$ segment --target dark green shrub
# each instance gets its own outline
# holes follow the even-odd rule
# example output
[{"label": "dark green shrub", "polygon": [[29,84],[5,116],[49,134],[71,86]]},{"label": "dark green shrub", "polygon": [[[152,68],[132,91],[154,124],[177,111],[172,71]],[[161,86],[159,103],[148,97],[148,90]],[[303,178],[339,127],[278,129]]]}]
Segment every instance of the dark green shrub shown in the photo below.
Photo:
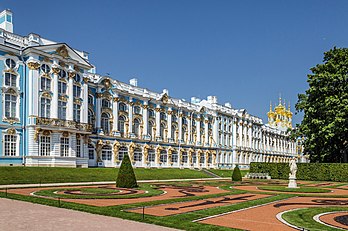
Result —
[{"label": "dark green shrub", "polygon": [[138,187],[135,175],[128,155],[124,155],[118,174],[116,182],[116,187],[125,188],[134,188]]},{"label": "dark green shrub", "polygon": [[[297,163],[298,168],[296,178],[300,180],[323,181],[339,181],[344,182],[348,181],[348,164],[344,163]],[[288,179],[289,175],[288,175],[290,171],[288,163],[266,163],[252,162],[250,166],[250,173],[268,173],[274,179]]]},{"label": "dark green shrub", "polygon": [[238,164],[234,169],[232,175],[232,181],[242,181],[242,177],[241,172],[238,166]]}]

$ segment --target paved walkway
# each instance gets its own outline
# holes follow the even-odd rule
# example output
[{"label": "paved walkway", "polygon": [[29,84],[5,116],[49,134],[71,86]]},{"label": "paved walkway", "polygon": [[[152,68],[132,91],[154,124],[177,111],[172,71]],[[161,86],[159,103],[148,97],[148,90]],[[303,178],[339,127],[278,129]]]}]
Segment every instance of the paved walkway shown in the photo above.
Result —
[{"label": "paved walkway", "polygon": [[[0,185],[0,189],[13,188],[24,188],[41,187],[45,187],[66,186],[70,186],[91,185],[100,185],[111,184],[115,184],[115,181],[107,181],[103,182],[80,182],[60,183],[55,183],[35,184],[18,184],[4,185]],[[227,180],[231,178],[229,177],[223,178],[218,177],[220,178],[211,178],[181,179],[177,179],[157,180],[139,180],[136,182],[141,183],[153,183],[168,182],[197,181],[206,181],[223,180]]]},{"label": "paved walkway", "polygon": [[98,230],[109,231],[122,230],[120,231],[140,230],[144,231],[175,230],[169,228],[143,223],[116,218],[92,214],[71,210],[59,208],[19,201],[0,198],[0,229],[3,231],[25,231],[29,230],[38,231],[44,230],[46,231],[61,230],[78,231],[82,230],[87,231],[91,230],[92,231]]}]

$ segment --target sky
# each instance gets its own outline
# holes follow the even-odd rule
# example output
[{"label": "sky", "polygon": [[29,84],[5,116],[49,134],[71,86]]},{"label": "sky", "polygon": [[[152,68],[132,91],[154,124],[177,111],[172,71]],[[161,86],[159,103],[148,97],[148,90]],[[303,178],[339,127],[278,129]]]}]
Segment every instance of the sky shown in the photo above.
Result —
[{"label": "sky", "polygon": [[[262,118],[266,124],[270,101],[277,104],[280,93],[286,103],[290,102],[292,111],[297,100],[297,95],[304,92],[308,87],[306,80],[311,68],[322,62],[324,52],[334,47],[347,47],[348,39],[348,0],[311,0],[301,1],[263,0],[145,0],[105,0],[93,1],[1,0],[0,9],[11,9],[13,13],[14,33],[24,35],[33,32],[45,38],[59,42],[64,42],[76,49],[90,52],[90,62],[97,67],[97,73],[105,76],[108,72],[112,78],[125,82],[132,78],[138,78],[138,86],[158,92],[168,88],[170,96],[187,100],[194,96],[203,99],[210,95],[218,96],[218,102],[222,104],[230,102],[235,109],[244,108],[251,114]],[[302,113],[294,115],[294,124],[302,121]]]}]

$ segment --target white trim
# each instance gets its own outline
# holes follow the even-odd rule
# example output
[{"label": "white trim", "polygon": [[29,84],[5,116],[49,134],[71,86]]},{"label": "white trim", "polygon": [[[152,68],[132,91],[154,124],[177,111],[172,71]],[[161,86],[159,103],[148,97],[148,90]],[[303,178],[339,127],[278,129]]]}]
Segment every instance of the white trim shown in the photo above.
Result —
[{"label": "white trim", "polygon": [[[18,132],[16,131],[18,130],[14,130],[17,132],[14,134],[10,134],[8,133],[8,129],[2,132],[2,157],[18,157],[20,156],[19,153],[20,136]],[[12,135],[16,137],[16,148],[15,153],[17,153],[13,156],[9,155],[5,155],[5,135]]]}]

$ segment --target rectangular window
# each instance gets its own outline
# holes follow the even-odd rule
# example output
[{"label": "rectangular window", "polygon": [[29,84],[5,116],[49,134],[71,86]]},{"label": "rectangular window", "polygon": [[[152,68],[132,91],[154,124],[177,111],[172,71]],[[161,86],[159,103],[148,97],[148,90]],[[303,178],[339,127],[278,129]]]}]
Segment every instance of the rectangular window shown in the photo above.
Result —
[{"label": "rectangular window", "polygon": [[4,155],[7,156],[17,156],[17,136],[15,135],[5,135],[4,138]]},{"label": "rectangular window", "polygon": [[69,156],[69,138],[63,137],[61,137],[60,150],[60,154],[62,157],[66,157]]},{"label": "rectangular window", "polygon": [[73,88],[73,96],[76,98],[80,98],[81,92],[81,87],[77,85],[74,85]]},{"label": "rectangular window", "polygon": [[16,115],[17,97],[17,96],[10,94],[5,94],[5,117],[8,118],[14,118],[18,117]]},{"label": "rectangular window", "polygon": [[41,98],[41,117],[45,118],[49,118],[50,117],[50,113],[51,107],[50,109],[51,104],[51,100],[47,98]]},{"label": "rectangular window", "polygon": [[7,86],[16,87],[16,83],[17,77],[15,74],[9,73],[5,73],[5,82],[4,80],[5,86]]},{"label": "rectangular window", "polygon": [[74,104],[73,117],[74,121],[79,122],[80,122],[80,116],[81,106],[78,104]]},{"label": "rectangular window", "polygon": [[51,89],[51,79],[50,79],[46,77],[41,77],[41,90],[44,91],[50,91]]},{"label": "rectangular window", "polygon": [[66,94],[67,85],[66,82],[60,81],[58,83],[58,93],[61,94]]},{"label": "rectangular window", "polygon": [[151,162],[155,162],[155,152],[153,151],[149,151],[148,156],[148,161]]},{"label": "rectangular window", "polygon": [[66,113],[67,103],[64,101],[58,101],[58,118],[64,120],[66,120]]},{"label": "rectangular window", "polygon": [[92,147],[93,148],[89,148],[88,151],[89,159],[92,160],[94,159],[94,148]]},{"label": "rectangular window", "polygon": [[76,157],[81,157],[81,141],[82,140],[78,139],[76,141]]},{"label": "rectangular window", "polygon": [[43,156],[49,156],[50,154],[51,147],[50,136],[40,136],[40,155]]}]

